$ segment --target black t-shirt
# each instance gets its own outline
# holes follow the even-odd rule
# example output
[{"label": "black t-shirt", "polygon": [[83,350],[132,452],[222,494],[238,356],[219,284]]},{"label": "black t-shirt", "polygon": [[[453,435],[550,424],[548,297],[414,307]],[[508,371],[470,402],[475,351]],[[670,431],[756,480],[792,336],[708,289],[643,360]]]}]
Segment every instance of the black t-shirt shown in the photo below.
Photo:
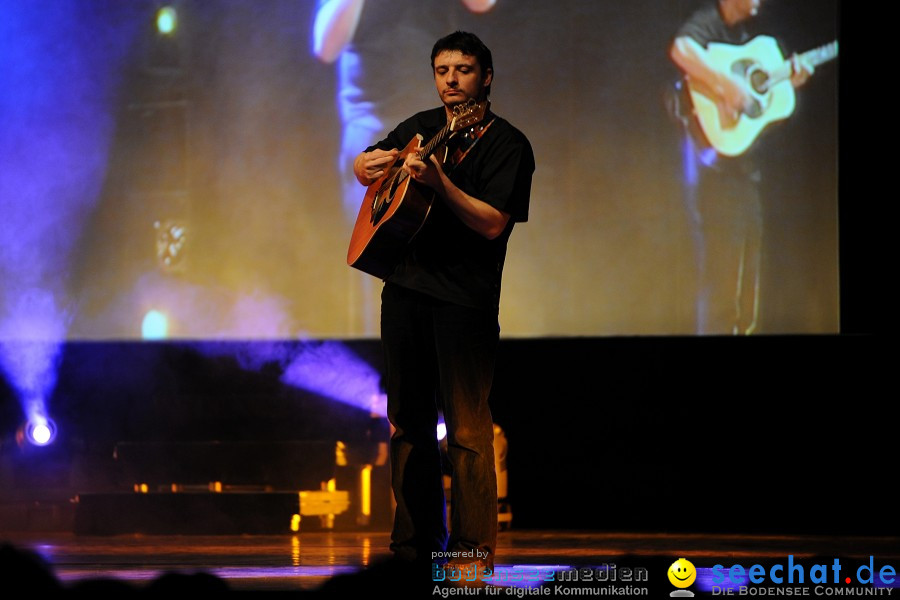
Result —
[{"label": "black t-shirt", "polygon": [[[505,231],[495,239],[488,240],[464,224],[439,198],[435,198],[431,211],[422,229],[413,239],[405,258],[386,280],[455,304],[496,310],[499,305],[501,280],[507,245],[514,223],[527,221],[533,171],[535,167],[533,151],[527,138],[507,121],[489,112],[484,122],[493,121],[488,129],[462,161],[449,174],[449,178],[464,192],[512,215]],[[401,123],[382,141],[367,149],[403,149],[418,133],[424,137],[423,145],[433,138],[447,123],[445,109],[441,107],[419,113]]]},{"label": "black t-shirt", "polygon": [[715,2],[696,11],[682,26],[678,32],[677,37],[690,37],[705,48],[711,43],[723,43],[738,45],[745,43],[749,38],[747,31],[741,22],[730,28],[722,18],[717,4]]}]

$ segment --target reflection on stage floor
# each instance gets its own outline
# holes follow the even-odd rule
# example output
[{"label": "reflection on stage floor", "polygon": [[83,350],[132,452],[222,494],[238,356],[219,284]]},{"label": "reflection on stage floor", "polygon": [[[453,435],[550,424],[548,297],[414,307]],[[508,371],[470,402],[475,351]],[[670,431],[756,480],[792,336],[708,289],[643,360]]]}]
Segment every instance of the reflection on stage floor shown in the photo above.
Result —
[{"label": "reflection on stage floor", "polygon": [[[15,549],[38,554],[65,588],[96,580],[112,580],[140,588],[168,574],[209,574],[233,591],[315,591],[334,577],[363,572],[389,558],[389,533],[314,533],[293,535],[241,536],[124,535],[112,536],[78,536],[70,534],[0,534],[0,538]],[[512,572],[523,566],[561,569],[593,565],[649,566],[651,574],[682,556],[693,562],[699,571],[718,565],[786,562],[789,555],[796,561],[841,558],[843,564],[866,564],[870,557],[875,557],[876,566],[900,564],[900,539],[888,537],[857,537],[665,533],[631,533],[514,530],[501,532],[498,545],[496,572]]]}]

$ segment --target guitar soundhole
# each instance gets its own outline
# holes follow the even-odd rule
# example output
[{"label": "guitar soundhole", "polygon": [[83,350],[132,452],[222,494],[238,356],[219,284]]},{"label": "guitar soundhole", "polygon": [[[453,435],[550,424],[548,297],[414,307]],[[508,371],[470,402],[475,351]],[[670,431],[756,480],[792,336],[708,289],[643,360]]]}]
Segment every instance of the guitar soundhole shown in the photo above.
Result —
[{"label": "guitar soundhole", "polygon": [[372,214],[371,221],[373,225],[377,224],[387,211],[393,199],[400,184],[404,178],[404,173],[400,168],[403,162],[401,158],[391,170],[391,174],[385,180],[373,199]]},{"label": "guitar soundhole", "polygon": [[383,186],[376,194],[373,201],[371,223],[374,225],[378,223],[387,211],[389,200],[386,200],[386,191]]},{"label": "guitar soundhole", "polygon": [[768,73],[761,69],[755,69],[750,72],[749,80],[752,88],[759,94],[765,94],[768,90],[769,77]]},{"label": "guitar soundhole", "polygon": [[[749,91],[757,95],[762,95],[768,92],[767,85],[769,78],[768,73],[764,70],[753,60],[746,59],[736,61],[732,66],[732,72],[737,75],[746,82],[749,87]],[[758,118],[764,113],[763,108],[759,98],[751,96],[750,101],[743,107],[743,113],[750,118]]]},{"label": "guitar soundhole", "polygon": [[400,167],[404,161],[401,159],[397,164],[395,175],[391,177],[391,183],[389,193],[389,200],[386,202],[390,203],[393,199],[400,184],[405,178],[405,173],[400,170]]}]

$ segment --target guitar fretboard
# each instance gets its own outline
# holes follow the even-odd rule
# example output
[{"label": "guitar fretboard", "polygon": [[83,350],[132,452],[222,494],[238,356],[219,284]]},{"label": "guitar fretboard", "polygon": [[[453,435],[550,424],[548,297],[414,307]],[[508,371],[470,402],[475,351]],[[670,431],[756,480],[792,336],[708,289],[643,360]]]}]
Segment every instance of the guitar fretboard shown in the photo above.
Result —
[{"label": "guitar fretboard", "polygon": [[824,63],[836,57],[838,53],[838,41],[833,41],[833,42],[806,52],[802,55],[804,59],[810,62],[814,66]]}]

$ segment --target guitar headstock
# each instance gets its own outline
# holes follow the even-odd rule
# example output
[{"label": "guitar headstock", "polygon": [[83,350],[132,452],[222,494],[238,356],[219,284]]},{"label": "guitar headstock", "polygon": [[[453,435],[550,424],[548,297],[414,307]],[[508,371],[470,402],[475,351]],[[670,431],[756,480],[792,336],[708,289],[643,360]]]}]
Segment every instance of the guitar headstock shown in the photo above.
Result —
[{"label": "guitar headstock", "polygon": [[469,99],[466,103],[458,105],[453,108],[453,119],[450,125],[450,131],[454,132],[479,122],[483,119],[489,105],[489,101],[476,102],[474,99]]}]

